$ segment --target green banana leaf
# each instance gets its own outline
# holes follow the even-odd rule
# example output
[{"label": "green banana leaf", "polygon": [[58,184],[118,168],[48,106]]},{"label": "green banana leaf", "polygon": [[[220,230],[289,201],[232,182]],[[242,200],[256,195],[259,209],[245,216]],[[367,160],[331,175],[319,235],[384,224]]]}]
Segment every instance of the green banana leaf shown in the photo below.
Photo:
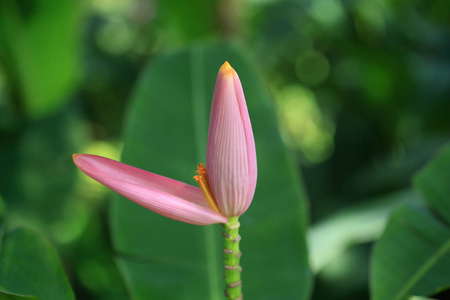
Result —
[{"label": "green banana leaf", "polygon": [[11,293],[3,291],[0,291],[0,300],[39,300],[39,298],[34,296],[23,295],[19,294]]},{"label": "green banana leaf", "polygon": [[448,146],[431,163],[415,177],[414,185],[424,197],[427,205],[418,207],[402,206],[393,213],[385,231],[375,247],[372,261],[371,282],[371,292],[373,300],[397,300],[406,299],[410,296],[429,296],[450,288],[450,198],[450,147]]},{"label": "green banana leaf", "polygon": [[3,236],[0,242],[0,300],[5,299],[30,299],[28,300],[43,299],[75,300],[75,298],[69,283],[57,254],[53,247],[46,241],[36,233],[31,230],[22,228],[18,228],[7,233]]},{"label": "green banana leaf", "polygon": [[[243,86],[254,131],[258,161],[258,182],[254,199],[248,211],[240,218],[241,226],[242,275],[244,296],[249,299],[307,299],[310,293],[311,281],[307,260],[307,249],[305,241],[306,217],[306,198],[301,181],[278,133],[276,120],[267,91],[258,75],[257,67],[246,58],[241,47],[224,44],[209,46],[197,46],[187,50],[163,55],[155,59],[144,72],[134,94],[124,138],[123,162],[166,176],[195,185],[193,179],[196,163],[205,162],[209,114],[216,76],[221,64],[227,60],[239,74]],[[113,242],[118,264],[125,279],[132,299],[224,299],[221,225],[196,226],[167,219],[143,208],[115,194],[112,205],[110,217]]]}]

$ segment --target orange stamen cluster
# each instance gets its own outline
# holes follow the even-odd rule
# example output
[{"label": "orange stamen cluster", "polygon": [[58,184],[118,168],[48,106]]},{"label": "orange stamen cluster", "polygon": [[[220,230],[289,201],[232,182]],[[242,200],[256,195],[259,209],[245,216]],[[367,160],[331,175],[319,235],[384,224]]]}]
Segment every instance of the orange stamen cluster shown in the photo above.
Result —
[{"label": "orange stamen cluster", "polygon": [[210,208],[219,213],[220,213],[220,211],[215,200],[213,196],[208,182],[206,168],[203,163],[200,163],[198,167],[197,165],[197,169],[196,173],[198,174],[193,177],[198,183],[201,190]]}]

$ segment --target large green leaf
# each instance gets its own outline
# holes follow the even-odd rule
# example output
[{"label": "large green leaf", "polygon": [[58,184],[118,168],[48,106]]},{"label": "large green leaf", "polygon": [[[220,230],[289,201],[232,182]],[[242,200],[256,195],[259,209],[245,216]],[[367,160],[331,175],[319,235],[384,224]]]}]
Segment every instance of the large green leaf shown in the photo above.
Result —
[{"label": "large green leaf", "polygon": [[450,147],[446,147],[440,155],[415,178],[415,186],[424,196],[429,207],[401,207],[392,215],[385,231],[375,248],[372,261],[371,284],[372,288],[371,292],[374,300],[404,299],[411,295],[428,296],[450,287],[450,218],[449,209],[450,155]]},{"label": "large green leaf", "polygon": [[64,272],[56,252],[46,241],[33,231],[27,229],[19,228],[8,233],[4,236],[1,242],[0,261],[0,299],[55,299],[65,300],[75,299],[68,280]]},{"label": "large green leaf", "polygon": [[[300,180],[280,139],[270,101],[253,65],[242,55],[243,51],[237,47],[221,44],[208,47],[200,47],[159,57],[145,71],[135,92],[125,136],[124,162],[172,178],[194,184],[192,177],[197,163],[205,162],[209,111],[218,69],[224,61],[228,60],[238,73],[242,82],[254,131],[258,158],[258,182],[254,200],[248,211],[241,217],[242,257],[244,293],[249,299],[307,299],[311,284],[307,261],[307,252],[305,240],[306,215],[305,210],[305,197]],[[182,223],[162,217],[116,195],[113,202],[111,216],[113,243],[118,255],[118,263],[128,284],[133,299],[223,299],[222,235],[220,225],[196,226]]]},{"label": "large green leaf", "polygon": [[0,300],[39,300],[39,298],[34,296],[23,295],[12,293],[7,292],[3,291],[0,291]]},{"label": "large green leaf", "polygon": [[427,201],[436,211],[436,213],[448,223],[450,223],[450,145],[444,149],[443,152],[435,159],[421,172],[416,176],[414,181],[415,185],[425,197]]}]

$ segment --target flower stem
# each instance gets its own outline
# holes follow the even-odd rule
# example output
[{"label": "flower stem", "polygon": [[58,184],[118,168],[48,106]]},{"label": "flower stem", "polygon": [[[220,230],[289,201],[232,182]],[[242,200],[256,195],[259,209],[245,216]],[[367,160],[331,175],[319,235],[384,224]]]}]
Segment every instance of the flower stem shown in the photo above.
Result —
[{"label": "flower stem", "polygon": [[225,295],[228,300],[243,300],[242,289],[241,275],[242,269],[239,264],[239,261],[242,254],[239,249],[239,242],[241,238],[239,234],[239,230],[240,224],[238,221],[238,217],[230,217],[227,224],[223,224],[224,230],[223,234],[224,238],[224,259],[223,257],[224,263],[225,272],[224,276],[226,284]]}]

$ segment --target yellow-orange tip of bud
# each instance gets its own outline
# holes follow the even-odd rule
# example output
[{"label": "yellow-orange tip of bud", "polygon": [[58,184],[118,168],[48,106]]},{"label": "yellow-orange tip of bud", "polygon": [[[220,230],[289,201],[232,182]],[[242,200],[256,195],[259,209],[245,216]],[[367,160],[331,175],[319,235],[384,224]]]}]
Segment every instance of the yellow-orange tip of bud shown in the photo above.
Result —
[{"label": "yellow-orange tip of bud", "polygon": [[222,66],[221,65],[220,72],[222,73],[226,75],[226,74],[230,74],[233,69],[230,64],[229,64],[226,60]]}]

